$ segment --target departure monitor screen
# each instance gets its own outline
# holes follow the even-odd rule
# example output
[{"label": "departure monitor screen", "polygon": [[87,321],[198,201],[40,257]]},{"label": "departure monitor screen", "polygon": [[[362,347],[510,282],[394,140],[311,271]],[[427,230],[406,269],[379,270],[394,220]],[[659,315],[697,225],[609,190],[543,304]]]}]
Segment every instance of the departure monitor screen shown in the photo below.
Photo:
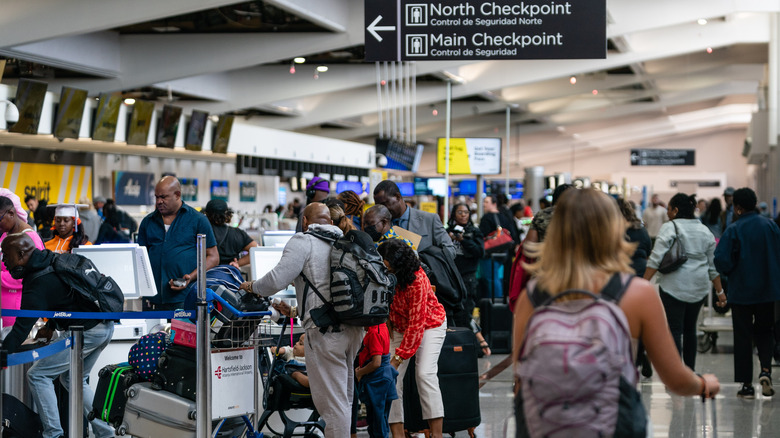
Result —
[{"label": "departure monitor screen", "polygon": [[146,146],[148,142],[149,133],[155,106],[154,102],[144,101],[137,100],[133,106],[133,109],[130,124],[128,129],[127,142],[128,145],[137,145]]},{"label": "departure monitor screen", "polygon": [[186,150],[201,151],[202,149],[206,122],[208,117],[208,113],[203,111],[194,110],[191,115],[187,131],[185,146]]},{"label": "departure monitor screen", "polygon": [[61,93],[59,105],[55,121],[54,137],[60,139],[69,138],[78,139],[86,101],[88,95],[87,91],[68,87],[63,87]]},{"label": "departure monitor screen", "polygon": [[160,122],[158,126],[156,143],[157,147],[173,148],[174,147],[180,119],[182,112],[182,108],[170,105],[165,105],[162,114]]},{"label": "departure monitor screen", "polygon": [[19,120],[11,126],[9,131],[18,133],[29,134],[37,134],[47,88],[47,83],[24,79],[20,79],[18,83],[15,103],[19,111]]},{"label": "departure monitor screen", "polygon": [[234,116],[221,116],[215,130],[215,134],[212,148],[212,152],[217,153],[227,153],[228,145],[231,131],[234,120]]},{"label": "departure monitor screen", "polygon": [[117,93],[113,94],[106,93],[102,93],[99,100],[92,138],[95,140],[113,142],[115,138],[116,130],[120,107],[123,100],[121,95]]}]

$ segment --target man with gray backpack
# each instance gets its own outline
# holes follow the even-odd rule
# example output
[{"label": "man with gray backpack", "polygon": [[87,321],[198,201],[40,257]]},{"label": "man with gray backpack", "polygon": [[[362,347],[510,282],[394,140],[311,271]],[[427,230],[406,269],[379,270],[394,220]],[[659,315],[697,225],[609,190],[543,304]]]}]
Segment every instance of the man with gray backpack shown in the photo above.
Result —
[{"label": "man with gray backpack", "polygon": [[[270,296],[285,288],[292,282],[295,286],[298,307],[275,305],[278,310],[290,317],[299,316],[306,334],[305,353],[308,363],[317,365],[308,367],[308,373],[312,397],[317,410],[326,423],[325,434],[327,438],[349,436],[351,423],[351,406],[354,392],[354,373],[353,364],[362,341],[363,327],[345,324],[328,326],[322,331],[313,318],[321,316],[325,303],[331,301],[331,259],[332,243],[322,239],[312,233],[327,234],[338,240],[343,234],[339,228],[333,225],[328,207],[323,203],[313,202],[304,209],[302,223],[303,233],[297,233],[288,241],[278,264],[263,277],[253,282],[244,282],[240,288],[264,296]],[[315,287],[321,295],[310,293],[311,286]]]}]

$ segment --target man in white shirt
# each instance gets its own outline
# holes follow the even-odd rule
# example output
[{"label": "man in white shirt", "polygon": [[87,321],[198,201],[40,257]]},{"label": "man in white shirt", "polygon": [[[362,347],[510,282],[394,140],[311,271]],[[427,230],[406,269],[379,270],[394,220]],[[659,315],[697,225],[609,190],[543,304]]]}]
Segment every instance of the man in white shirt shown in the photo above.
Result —
[{"label": "man in white shirt", "polygon": [[642,215],[642,219],[650,237],[653,242],[653,244],[663,223],[667,222],[668,218],[665,207],[657,194],[654,194],[651,199],[651,206],[647,207]]}]

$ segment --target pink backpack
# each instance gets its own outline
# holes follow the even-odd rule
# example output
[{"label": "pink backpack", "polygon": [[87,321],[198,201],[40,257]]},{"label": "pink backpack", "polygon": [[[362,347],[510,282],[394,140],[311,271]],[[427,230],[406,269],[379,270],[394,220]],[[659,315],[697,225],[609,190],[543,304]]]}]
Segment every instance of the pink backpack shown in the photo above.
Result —
[{"label": "pink backpack", "polygon": [[[570,290],[553,297],[541,290],[536,290],[536,280],[529,282],[528,293],[535,310],[528,322],[515,373],[521,380],[521,391],[518,395],[518,436],[543,437],[644,437],[647,419],[636,384],[638,375],[633,362],[631,336],[625,315],[617,305],[631,280],[631,276],[615,274],[598,296],[587,291]],[[580,295],[585,298],[561,301],[562,296]]]}]

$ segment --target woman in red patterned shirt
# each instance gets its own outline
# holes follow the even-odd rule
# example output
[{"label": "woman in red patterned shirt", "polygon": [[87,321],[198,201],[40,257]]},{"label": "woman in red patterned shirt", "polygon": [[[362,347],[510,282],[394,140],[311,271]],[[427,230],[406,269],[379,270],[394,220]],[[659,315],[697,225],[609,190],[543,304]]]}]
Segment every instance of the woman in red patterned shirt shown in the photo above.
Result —
[{"label": "woman in red patterned shirt", "polygon": [[397,277],[397,284],[389,315],[391,364],[399,371],[396,383],[398,399],[393,401],[389,417],[390,428],[394,438],[404,437],[403,416],[403,380],[408,364],[407,360],[414,356],[416,361],[416,379],[419,392],[423,418],[428,421],[432,438],[442,438],[444,410],[437,374],[439,356],[446,333],[446,314],[444,308],[437,299],[427,276],[424,272],[414,251],[403,240],[391,239],[379,246],[379,253],[383,256],[385,265]]}]

